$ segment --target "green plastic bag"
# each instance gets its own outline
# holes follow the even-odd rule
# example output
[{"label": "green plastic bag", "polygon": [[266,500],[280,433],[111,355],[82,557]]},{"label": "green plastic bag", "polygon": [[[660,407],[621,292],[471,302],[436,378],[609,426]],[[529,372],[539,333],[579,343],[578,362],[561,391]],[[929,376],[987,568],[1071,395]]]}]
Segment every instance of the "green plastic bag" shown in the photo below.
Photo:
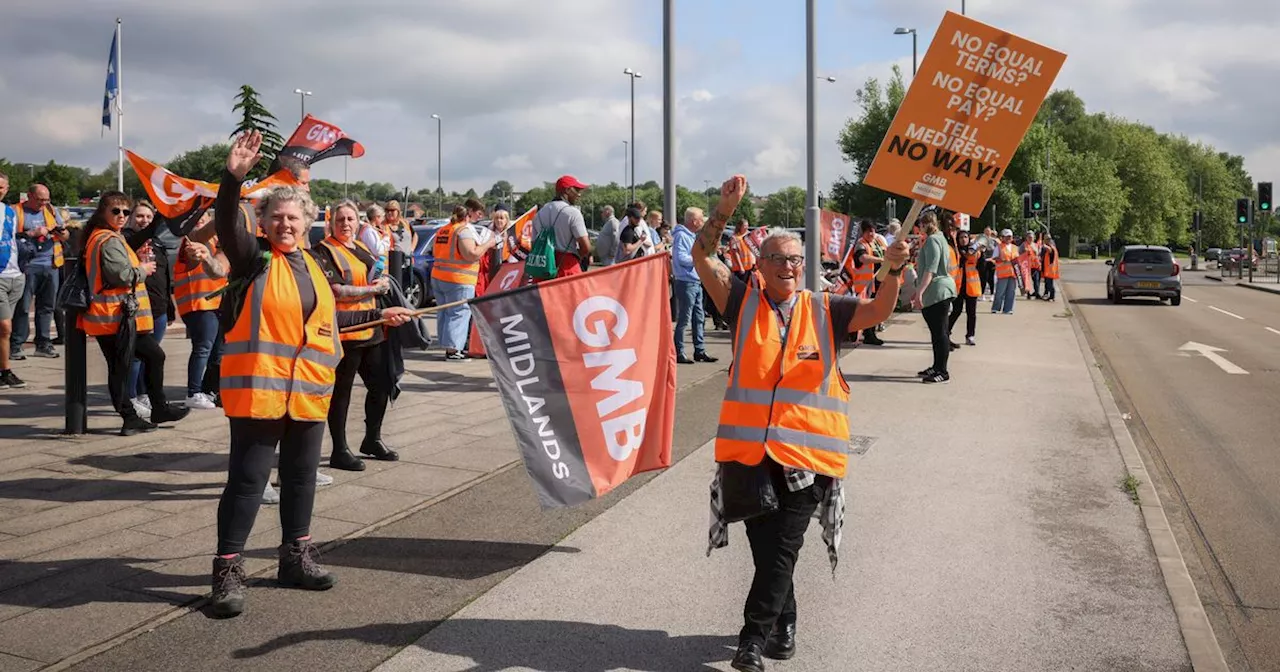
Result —
[{"label": "green plastic bag", "polygon": [[525,263],[525,271],[531,278],[543,280],[557,277],[558,269],[556,260],[555,237],[554,227],[548,227],[538,234],[533,242]]}]

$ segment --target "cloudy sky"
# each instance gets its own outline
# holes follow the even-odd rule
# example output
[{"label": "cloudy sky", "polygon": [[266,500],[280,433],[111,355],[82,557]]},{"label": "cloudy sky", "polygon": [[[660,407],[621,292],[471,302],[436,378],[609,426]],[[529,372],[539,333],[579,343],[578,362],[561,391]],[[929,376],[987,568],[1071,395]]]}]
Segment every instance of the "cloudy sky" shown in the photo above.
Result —
[{"label": "cloudy sky", "polygon": [[[306,111],[337,124],[367,147],[366,157],[349,163],[348,179],[435,186],[437,135],[433,112],[443,116],[443,181],[447,190],[484,189],[505,178],[520,191],[569,171],[589,182],[624,181],[624,148],[630,117],[628,66],[642,73],[636,89],[637,177],[662,180],[662,3],[657,0],[219,0],[46,0],[7,4],[0,26],[0,155],[14,162],[59,161],[101,170],[115,157],[114,131],[102,135],[99,121],[107,55],[116,16],[124,20],[125,146],[159,162],[203,143],[222,141],[234,125],[231,100],[241,83],[255,86],[288,135],[299,118],[298,87],[312,91]],[[1280,139],[1269,127],[1280,96],[1268,88],[1280,72],[1280,52],[1268,46],[1280,25],[1269,0],[968,0],[968,15],[1068,53],[1057,87],[1077,90],[1092,111],[1107,111],[1243,154],[1255,180],[1280,174]],[[677,0],[677,178],[691,188],[743,171],[759,194],[804,181],[804,4],[798,0]],[[886,77],[894,63],[910,73],[911,39],[891,34],[897,25],[919,29],[921,59],[945,10],[959,10],[960,0],[819,0],[819,69],[838,81],[819,83],[819,188],[846,172],[835,143],[841,125],[857,112],[852,96],[868,76]],[[318,164],[316,176],[342,180],[342,159]]]}]

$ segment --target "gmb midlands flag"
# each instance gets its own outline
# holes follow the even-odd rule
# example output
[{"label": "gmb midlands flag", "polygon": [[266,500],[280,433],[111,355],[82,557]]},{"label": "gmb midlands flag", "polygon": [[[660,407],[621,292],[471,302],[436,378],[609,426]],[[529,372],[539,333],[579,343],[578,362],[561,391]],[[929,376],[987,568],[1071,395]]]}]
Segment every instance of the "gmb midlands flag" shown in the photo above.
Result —
[{"label": "gmb midlands flag", "polygon": [[670,466],[675,394],[675,356],[668,296],[669,255],[653,255],[587,273],[543,282],[474,300],[471,308],[512,428],[543,508],[570,507],[605,494],[633,475]]}]

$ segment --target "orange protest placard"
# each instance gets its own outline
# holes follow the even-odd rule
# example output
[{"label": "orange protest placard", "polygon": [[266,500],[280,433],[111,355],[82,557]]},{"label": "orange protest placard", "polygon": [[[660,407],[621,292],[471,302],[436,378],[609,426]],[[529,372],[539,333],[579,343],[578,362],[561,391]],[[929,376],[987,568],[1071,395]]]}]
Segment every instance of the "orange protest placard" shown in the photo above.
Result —
[{"label": "orange protest placard", "polygon": [[864,184],[970,215],[979,215],[997,185],[1065,61],[1065,54],[953,12],[947,12],[864,180]]}]

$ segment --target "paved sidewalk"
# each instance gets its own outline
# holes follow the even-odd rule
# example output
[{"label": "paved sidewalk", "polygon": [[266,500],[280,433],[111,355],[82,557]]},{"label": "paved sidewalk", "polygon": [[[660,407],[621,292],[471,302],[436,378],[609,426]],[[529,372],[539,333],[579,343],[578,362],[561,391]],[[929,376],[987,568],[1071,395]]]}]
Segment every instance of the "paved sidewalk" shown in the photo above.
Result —
[{"label": "paved sidewalk", "polygon": [[[222,411],[196,411],[172,428],[130,438],[116,436],[121,421],[107,406],[104,362],[94,343],[89,343],[90,435],[61,437],[63,361],[30,358],[14,368],[30,384],[25,390],[0,390],[0,672],[33,670],[64,660],[171,613],[207,593],[217,503],[225,478],[228,431]],[[402,395],[384,424],[384,439],[402,453],[400,463],[366,461],[367,471],[356,473],[325,469],[337,482],[318,491],[312,531],[321,542],[369,532],[389,520],[465,488],[520,459],[486,362],[443,363],[437,351],[408,354]],[[276,507],[263,507],[245,556],[250,573],[272,569],[280,526]],[[189,343],[180,327],[170,329],[165,340],[167,389],[176,400],[184,385]],[[724,364],[702,364],[678,368],[680,389],[720,373]],[[356,391],[349,423],[349,442],[357,446],[363,434],[362,391]],[[728,360],[727,334],[708,331],[709,351]]]},{"label": "paved sidewalk", "polygon": [[[840,568],[833,580],[816,524],[811,529],[797,572],[801,648],[793,661],[767,664],[771,670],[1010,670],[1168,671],[1192,669],[1140,510],[1120,487],[1126,471],[1063,305],[1019,301],[1015,316],[979,315],[978,346],[954,354],[950,385],[922,386],[912,373],[928,365],[927,334],[917,315],[896,315],[884,348],[854,350],[843,362],[854,391],[853,426],[865,453],[855,459],[848,482],[849,506]],[[712,452],[709,444],[561,542],[571,552],[549,553],[526,566],[380,667],[383,672],[538,670],[601,672],[617,670],[727,670],[751,573],[750,552],[740,525],[733,526],[730,547],[705,558]]]}]

